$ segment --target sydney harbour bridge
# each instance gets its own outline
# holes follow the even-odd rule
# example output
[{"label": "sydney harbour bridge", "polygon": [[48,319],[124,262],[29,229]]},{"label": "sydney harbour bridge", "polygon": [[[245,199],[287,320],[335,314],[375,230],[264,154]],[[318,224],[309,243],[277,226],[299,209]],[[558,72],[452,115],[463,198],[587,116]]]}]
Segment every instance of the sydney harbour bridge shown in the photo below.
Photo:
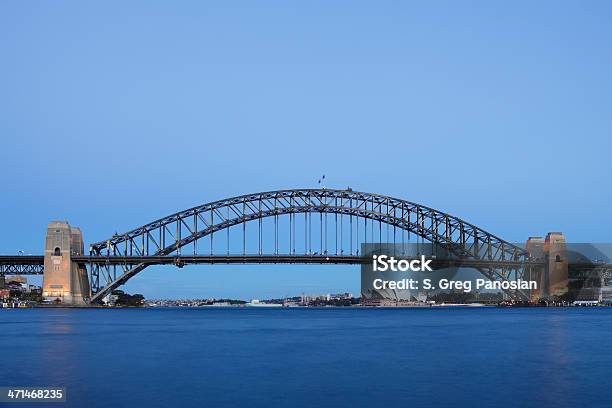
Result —
[{"label": "sydney harbour bridge", "polygon": [[[44,255],[0,256],[0,274],[43,274],[43,296],[68,304],[98,304],[114,290],[151,265],[226,264],[287,263],[316,264],[361,264],[372,260],[359,251],[363,244],[388,243],[400,248],[407,243],[432,243],[446,248],[455,257],[440,262],[452,267],[453,259],[461,261],[461,266],[475,269],[490,281],[528,280],[548,269],[564,268],[567,277],[567,260],[563,259],[563,252],[550,248],[564,244],[564,239],[552,241],[542,239],[530,242],[524,247],[511,243],[464,220],[441,211],[409,201],[378,194],[322,188],[318,189],[290,189],[243,195],[204,204],[172,214],[128,231],[91,244],[85,254],[81,231],[65,222],[51,222],[48,227]],[[530,300],[534,294],[514,289],[507,296],[520,300]]]}]

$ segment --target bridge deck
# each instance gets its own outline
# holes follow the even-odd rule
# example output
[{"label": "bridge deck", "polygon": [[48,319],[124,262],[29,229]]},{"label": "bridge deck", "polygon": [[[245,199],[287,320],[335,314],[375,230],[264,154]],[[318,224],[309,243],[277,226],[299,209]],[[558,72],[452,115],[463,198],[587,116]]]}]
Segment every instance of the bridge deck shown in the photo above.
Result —
[{"label": "bridge deck", "polygon": [[[171,264],[177,265],[186,264],[230,264],[237,263],[242,264],[283,263],[318,264],[367,264],[373,260],[369,256],[345,255],[301,255],[280,254],[276,255],[218,255],[154,256],[72,256],[73,261],[84,264],[111,265],[140,264],[158,265]],[[542,262],[486,260],[452,259],[433,259],[432,265],[440,266],[445,265],[449,266],[484,267],[507,267],[531,265],[542,265]],[[26,255],[22,256],[0,255],[0,265],[44,265],[44,255]],[[398,254],[396,258],[401,258]]]},{"label": "bridge deck", "polygon": [[[83,264],[108,265],[136,265],[140,264],[155,265],[173,265],[181,267],[190,264],[274,264],[278,263],[295,264],[368,264],[373,260],[369,257],[350,255],[297,255],[279,254],[277,255],[201,255],[179,256],[72,256],[73,261]],[[42,274],[44,270],[44,255],[0,255],[0,274]],[[515,268],[527,266],[544,266],[544,261],[499,261],[460,259],[434,259],[431,264],[432,268],[455,267],[478,268]],[[569,267],[575,270],[594,269],[612,269],[612,264],[596,264],[583,262],[581,263],[570,263]]]}]

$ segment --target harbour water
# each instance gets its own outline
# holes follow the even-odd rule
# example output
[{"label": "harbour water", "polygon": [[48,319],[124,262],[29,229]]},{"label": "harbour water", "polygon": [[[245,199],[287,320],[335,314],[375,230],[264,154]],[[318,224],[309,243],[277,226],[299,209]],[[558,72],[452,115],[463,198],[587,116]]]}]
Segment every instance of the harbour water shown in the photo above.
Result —
[{"label": "harbour water", "polygon": [[[611,407],[612,399],[612,308],[544,308],[522,309],[477,308],[364,309],[358,308],[291,309],[265,308],[152,309],[28,309],[0,310],[1,386],[65,386],[68,402],[50,405],[69,407],[184,407],[233,406],[300,407],[326,406],[479,407]],[[19,403],[15,407],[48,405]]]}]

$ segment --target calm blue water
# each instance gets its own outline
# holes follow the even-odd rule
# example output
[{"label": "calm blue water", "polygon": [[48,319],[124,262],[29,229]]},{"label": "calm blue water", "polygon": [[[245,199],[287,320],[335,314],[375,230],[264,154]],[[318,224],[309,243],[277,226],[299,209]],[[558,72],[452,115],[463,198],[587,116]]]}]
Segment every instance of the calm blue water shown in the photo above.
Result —
[{"label": "calm blue water", "polygon": [[[205,309],[58,309],[0,310],[0,349],[2,353],[1,386],[66,385],[69,402],[52,406],[77,407],[194,407],[227,406],[303,407],[324,406],[380,406],[385,403],[403,407],[433,406],[438,407],[612,407],[612,309],[498,309],[494,308],[424,309]],[[10,404],[22,408],[27,404]]]}]

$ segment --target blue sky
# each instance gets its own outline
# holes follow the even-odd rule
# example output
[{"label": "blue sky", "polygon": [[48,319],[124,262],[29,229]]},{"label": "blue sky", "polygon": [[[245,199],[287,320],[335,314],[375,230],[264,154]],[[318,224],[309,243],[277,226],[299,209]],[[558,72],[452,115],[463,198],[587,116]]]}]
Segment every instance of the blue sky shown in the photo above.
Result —
[{"label": "blue sky", "polygon": [[[612,6],[606,1],[296,2],[41,2],[4,1],[0,5],[0,143],[2,155],[0,215],[4,231],[0,236],[0,253],[41,252],[47,221],[64,218],[83,229],[86,242],[98,241],[181,209],[228,196],[280,188],[315,187],[317,178],[325,172],[330,187],[346,187],[404,198],[447,211],[513,242],[558,229],[574,242],[609,242],[612,223],[609,216],[612,79]],[[242,267],[222,266],[148,269],[125,287],[152,297],[231,296],[252,297],[359,289],[358,268],[306,266]]]}]

